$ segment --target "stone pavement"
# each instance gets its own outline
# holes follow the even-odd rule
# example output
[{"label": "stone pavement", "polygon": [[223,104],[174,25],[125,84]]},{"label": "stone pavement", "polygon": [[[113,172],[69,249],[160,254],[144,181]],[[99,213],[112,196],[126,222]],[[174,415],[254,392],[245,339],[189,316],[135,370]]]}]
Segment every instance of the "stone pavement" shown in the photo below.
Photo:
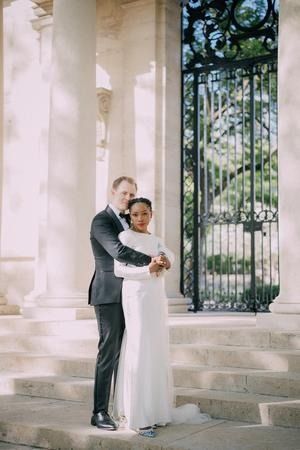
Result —
[{"label": "stone pavement", "polygon": [[40,448],[70,450],[90,450],[94,449],[113,450],[253,450],[300,450],[300,429],[276,427],[214,419],[202,425],[172,425],[158,429],[158,435],[155,439],[143,438],[130,431],[123,429],[116,432],[104,432],[89,426],[90,414],[90,408],[87,403],[66,401],[16,395],[1,396],[0,415],[0,450],[18,450],[32,448]]}]

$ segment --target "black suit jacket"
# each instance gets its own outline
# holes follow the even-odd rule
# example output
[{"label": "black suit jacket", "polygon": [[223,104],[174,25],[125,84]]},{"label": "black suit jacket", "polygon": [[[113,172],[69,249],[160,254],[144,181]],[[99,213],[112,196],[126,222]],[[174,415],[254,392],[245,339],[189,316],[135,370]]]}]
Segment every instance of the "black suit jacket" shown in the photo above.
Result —
[{"label": "black suit jacket", "polygon": [[95,261],[95,271],[89,287],[89,304],[94,305],[113,303],[117,303],[121,302],[122,279],[114,276],[114,258],[121,262],[132,264],[138,266],[143,266],[148,265],[151,261],[151,257],[123,245],[118,237],[119,233],[124,230],[120,221],[111,208],[108,206],[102,211],[94,217],[91,226],[90,238]]}]

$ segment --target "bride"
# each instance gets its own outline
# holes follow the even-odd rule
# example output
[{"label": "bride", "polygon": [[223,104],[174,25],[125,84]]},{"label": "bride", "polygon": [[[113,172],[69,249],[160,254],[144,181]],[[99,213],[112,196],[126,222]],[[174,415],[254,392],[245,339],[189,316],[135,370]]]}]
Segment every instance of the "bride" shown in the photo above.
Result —
[{"label": "bride", "polygon": [[[165,297],[163,286],[163,275],[174,260],[174,254],[166,248],[161,239],[150,233],[148,228],[152,215],[151,201],[145,198],[136,198],[129,201],[129,211],[131,222],[131,228],[121,233],[119,237],[123,244],[136,250],[151,255],[163,255],[152,261],[149,266],[143,267],[129,266],[115,260],[115,276],[124,278],[122,293],[122,298],[126,329],[124,333],[115,389],[113,412],[116,418],[125,418],[128,427],[138,431],[140,435],[148,437],[156,437],[155,427],[178,419],[179,408],[172,408],[172,380],[169,359],[169,349],[167,319],[167,301]],[[200,423],[209,420],[209,416],[200,413],[198,408],[194,405],[190,405],[194,417],[196,408],[197,421],[192,423]],[[154,264],[158,264],[162,267],[160,272],[153,271]],[[187,423],[188,416],[181,419]],[[190,410],[187,415],[191,415]]]}]

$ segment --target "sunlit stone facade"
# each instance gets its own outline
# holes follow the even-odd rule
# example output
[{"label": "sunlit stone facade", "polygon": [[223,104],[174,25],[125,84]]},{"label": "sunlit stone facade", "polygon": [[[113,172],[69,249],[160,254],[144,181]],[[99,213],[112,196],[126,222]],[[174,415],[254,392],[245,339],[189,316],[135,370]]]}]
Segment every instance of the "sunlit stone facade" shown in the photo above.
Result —
[{"label": "sunlit stone facade", "polygon": [[[86,291],[93,267],[89,243],[89,223],[93,215],[107,204],[111,180],[120,175],[125,174],[136,177],[140,195],[147,196],[153,201],[155,213],[152,228],[177,255],[173,271],[166,277],[166,290],[171,302],[186,303],[179,293],[180,253],[180,9],[178,0],[74,0],[44,1],[15,0],[3,2],[2,50],[0,56],[4,63],[0,79],[1,104],[0,191],[0,295],[22,307],[24,312],[38,306],[77,306],[86,304]],[[295,329],[300,327],[300,279],[299,274],[300,220],[297,200],[300,190],[299,129],[298,118],[300,109],[299,70],[300,6],[298,0],[281,0],[279,43],[279,165],[280,235],[280,295],[270,307],[272,313],[258,318],[258,325]]]},{"label": "sunlit stone facade", "polygon": [[177,0],[106,0],[77,0],[43,1],[16,0],[4,2],[3,17],[4,76],[2,81],[4,121],[1,158],[1,277],[0,282],[1,292],[9,303],[18,303],[25,312],[39,306],[86,306],[86,290],[94,268],[89,241],[89,224],[94,214],[107,204],[112,179],[124,174],[136,177],[138,185],[138,194],[151,198],[155,211],[152,230],[163,238],[178,257],[173,270],[166,279],[166,289],[172,303],[187,303],[179,293],[180,241],[180,8]]}]

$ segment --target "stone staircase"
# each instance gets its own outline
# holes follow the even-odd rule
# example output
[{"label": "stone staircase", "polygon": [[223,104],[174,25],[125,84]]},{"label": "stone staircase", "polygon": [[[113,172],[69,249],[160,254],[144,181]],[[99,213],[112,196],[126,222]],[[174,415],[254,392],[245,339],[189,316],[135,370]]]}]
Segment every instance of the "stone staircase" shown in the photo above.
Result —
[{"label": "stone staircase", "polygon": [[174,379],[174,383],[177,388],[177,404],[183,404],[189,402],[199,402],[202,410],[209,413],[213,417],[272,425],[292,427],[300,427],[300,333],[270,331],[253,327],[219,328],[205,328],[197,326],[183,329],[175,328],[171,329],[172,355]]},{"label": "stone staircase", "polygon": [[[213,418],[239,421],[265,425],[300,428],[300,332],[281,332],[255,328],[255,318],[250,316],[228,316],[184,314],[170,317],[170,333],[171,355],[177,405],[193,402],[200,405],[201,411],[209,413]],[[4,400],[15,402],[19,398],[41,401],[47,399],[57,403],[80,402],[85,405],[88,417],[92,402],[94,368],[97,345],[97,328],[96,321],[82,314],[82,320],[58,320],[54,312],[55,320],[27,319],[19,317],[0,317],[0,404]],[[9,427],[7,419],[0,418],[0,431]],[[10,432],[13,437],[14,431],[10,426]]]}]

